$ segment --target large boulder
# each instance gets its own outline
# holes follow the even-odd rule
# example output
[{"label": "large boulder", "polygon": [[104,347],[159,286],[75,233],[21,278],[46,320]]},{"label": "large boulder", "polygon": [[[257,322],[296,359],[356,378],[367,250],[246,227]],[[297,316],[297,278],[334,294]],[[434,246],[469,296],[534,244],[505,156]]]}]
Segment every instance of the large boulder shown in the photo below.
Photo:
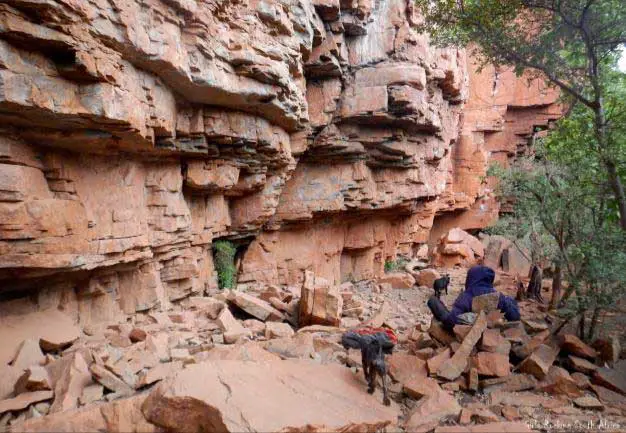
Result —
[{"label": "large boulder", "polygon": [[515,244],[513,244],[503,250],[501,260],[503,270],[511,275],[528,276],[531,268],[530,252],[527,250],[522,248]]},{"label": "large boulder", "polygon": [[339,326],[341,320],[343,305],[343,299],[339,291],[338,287],[333,287],[327,280],[317,277],[310,271],[305,271],[305,276],[301,291],[299,314],[299,326],[304,326],[317,324],[324,325]]},{"label": "large boulder", "polygon": [[511,241],[502,236],[493,235],[488,237],[486,243],[484,259],[483,264],[492,268],[496,269],[500,267],[503,253],[505,249],[506,249],[511,245]]},{"label": "large boulder", "polygon": [[375,432],[396,421],[398,414],[396,409],[382,405],[379,399],[366,394],[362,377],[339,365],[319,365],[314,363],[288,360],[259,363],[236,361],[209,362],[192,365],[159,384],[149,395],[142,408],[147,420],[166,429],[176,431],[211,431],[230,432],[253,431],[267,432],[274,431],[346,431]]},{"label": "large boulder", "polygon": [[433,261],[436,266],[449,267],[457,265],[470,266],[476,264],[478,261],[483,259],[485,253],[483,244],[480,240],[459,228],[453,228],[439,239],[438,243],[433,253]]},{"label": "large boulder", "polygon": [[234,292],[234,293],[230,300],[238,307],[254,317],[262,321],[280,321],[284,320],[284,315],[270,304],[263,300],[248,294],[240,292]]},{"label": "large boulder", "polygon": [[434,269],[424,269],[414,274],[416,281],[417,285],[432,288],[434,281],[440,278],[442,276]]},{"label": "large boulder", "polygon": [[407,289],[411,288],[415,285],[416,281],[414,277],[410,273],[399,271],[386,273],[378,279],[379,284],[390,284],[392,288],[401,289]]}]

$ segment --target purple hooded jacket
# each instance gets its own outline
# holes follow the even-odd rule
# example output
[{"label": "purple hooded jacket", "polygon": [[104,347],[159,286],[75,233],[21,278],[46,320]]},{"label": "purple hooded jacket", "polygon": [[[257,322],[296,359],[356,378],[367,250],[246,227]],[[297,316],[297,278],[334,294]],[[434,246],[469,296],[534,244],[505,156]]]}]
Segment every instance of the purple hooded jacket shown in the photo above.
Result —
[{"label": "purple hooded jacket", "polygon": [[[457,298],[450,312],[443,322],[446,328],[450,329],[454,327],[458,320],[458,316],[464,313],[472,311],[472,303],[473,297],[495,292],[493,285],[495,277],[495,273],[491,268],[479,265],[473,267],[468,271],[465,284],[465,290]],[[520,315],[517,303],[513,298],[500,294],[498,305],[498,309],[504,313],[506,321],[515,321],[520,320]]]}]

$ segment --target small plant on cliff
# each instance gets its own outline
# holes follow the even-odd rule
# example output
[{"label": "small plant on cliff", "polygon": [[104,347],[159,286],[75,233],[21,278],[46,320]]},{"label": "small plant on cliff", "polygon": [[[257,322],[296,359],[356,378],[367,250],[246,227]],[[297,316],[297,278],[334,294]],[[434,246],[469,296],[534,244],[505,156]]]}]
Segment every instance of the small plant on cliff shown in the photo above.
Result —
[{"label": "small plant on cliff", "polygon": [[213,245],[214,264],[218,277],[218,284],[221,289],[228,289],[234,287],[236,279],[236,273],[235,260],[236,248],[232,242],[225,240],[217,240]]},{"label": "small plant on cliff", "polygon": [[385,272],[392,272],[397,270],[400,269],[405,266],[408,262],[409,261],[404,258],[399,258],[395,260],[389,260],[385,262],[384,269]]}]

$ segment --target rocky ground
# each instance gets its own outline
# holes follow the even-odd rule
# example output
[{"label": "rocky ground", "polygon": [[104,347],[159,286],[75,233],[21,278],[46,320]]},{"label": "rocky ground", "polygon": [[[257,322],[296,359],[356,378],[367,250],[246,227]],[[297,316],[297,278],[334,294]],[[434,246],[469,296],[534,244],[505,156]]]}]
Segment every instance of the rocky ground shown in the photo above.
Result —
[{"label": "rocky ground", "polygon": [[[51,310],[19,316],[19,323],[2,322],[2,378],[0,385],[0,429],[15,431],[160,431],[170,429],[181,431],[304,431],[431,431],[442,432],[531,431],[622,431],[626,426],[626,361],[620,361],[618,340],[597,341],[592,349],[569,333],[553,340],[549,335],[550,320],[535,302],[522,301],[523,322],[504,323],[498,313],[484,307],[473,326],[456,326],[454,335],[446,333],[430,316],[425,304],[432,291],[418,284],[445,272],[451,275],[450,291],[442,298],[449,306],[463,288],[465,268],[412,271],[391,272],[377,282],[345,283],[334,288],[321,279],[308,274],[302,289],[269,286],[257,291],[216,293],[213,297],[190,297],[167,313],[136,314],[127,322],[80,330],[60,312]],[[383,406],[381,391],[369,396],[361,370],[361,356],[357,350],[346,351],[339,343],[343,330],[365,324],[392,327],[400,338],[394,354],[388,357],[392,406]],[[498,275],[497,288],[510,294],[513,280],[505,274]],[[296,329],[292,324],[297,318],[312,324]]]}]

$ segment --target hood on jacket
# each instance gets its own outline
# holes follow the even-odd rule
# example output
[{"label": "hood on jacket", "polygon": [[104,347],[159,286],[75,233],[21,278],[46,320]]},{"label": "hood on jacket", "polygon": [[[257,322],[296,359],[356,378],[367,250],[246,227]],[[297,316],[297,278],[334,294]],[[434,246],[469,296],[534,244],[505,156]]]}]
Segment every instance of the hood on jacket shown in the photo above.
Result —
[{"label": "hood on jacket", "polygon": [[469,293],[472,297],[494,292],[493,283],[495,279],[495,272],[487,266],[478,265],[469,269],[466,279],[465,286],[465,291]]}]

